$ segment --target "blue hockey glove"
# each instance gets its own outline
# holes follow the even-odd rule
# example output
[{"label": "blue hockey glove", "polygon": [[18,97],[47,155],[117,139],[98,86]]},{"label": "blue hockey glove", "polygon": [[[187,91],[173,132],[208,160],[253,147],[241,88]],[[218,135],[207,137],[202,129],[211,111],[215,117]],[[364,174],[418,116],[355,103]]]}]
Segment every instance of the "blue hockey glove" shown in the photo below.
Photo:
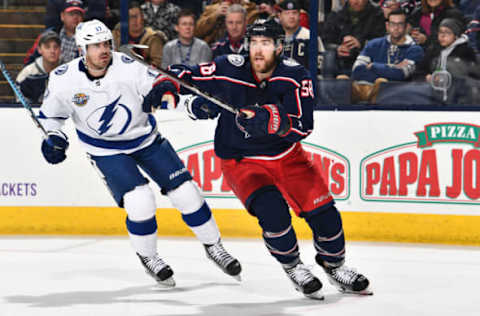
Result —
[{"label": "blue hockey glove", "polygon": [[270,104],[265,104],[261,106],[254,105],[241,108],[236,116],[236,123],[240,130],[249,134],[253,137],[260,137],[268,135],[277,135],[281,136],[288,132],[291,126],[291,122],[285,110],[280,105]]},{"label": "blue hockey glove", "polygon": [[65,153],[69,145],[66,135],[54,133],[56,134],[49,133],[48,139],[43,140],[41,147],[42,154],[48,163],[53,164],[57,164],[65,160],[66,156]]},{"label": "blue hockey glove", "polygon": [[185,106],[187,110],[188,115],[193,119],[213,119],[219,115],[220,111],[219,107],[215,104],[202,97],[197,96],[193,95],[188,95],[185,101]]},{"label": "blue hockey glove", "polygon": [[147,113],[151,113],[153,108],[160,108],[165,109],[169,108],[167,104],[169,102],[162,102],[162,98],[165,100],[164,96],[170,95],[172,104],[173,102],[173,107],[176,107],[179,99],[177,94],[179,91],[179,87],[177,83],[164,76],[159,76],[154,83],[149,93],[145,96],[143,101],[142,106],[143,111]]}]

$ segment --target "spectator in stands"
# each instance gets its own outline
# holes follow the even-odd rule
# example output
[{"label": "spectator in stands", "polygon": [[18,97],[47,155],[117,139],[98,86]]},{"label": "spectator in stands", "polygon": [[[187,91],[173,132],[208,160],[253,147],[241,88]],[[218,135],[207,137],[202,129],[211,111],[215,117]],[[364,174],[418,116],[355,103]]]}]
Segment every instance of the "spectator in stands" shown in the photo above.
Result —
[{"label": "spectator in stands", "polygon": [[438,44],[437,37],[438,28],[441,21],[446,18],[455,18],[466,26],[466,20],[460,10],[454,7],[453,0],[422,0],[422,5],[413,12],[408,19],[408,23],[411,29],[410,34],[417,43],[425,49],[434,44]]},{"label": "spectator in stands", "polygon": [[263,19],[274,18],[276,14],[275,5],[275,0],[261,0],[257,1],[257,10],[258,14],[255,18]]},{"label": "spectator in stands", "polygon": [[388,20],[388,16],[390,12],[399,8],[400,8],[407,14],[407,18],[416,8],[421,7],[421,0],[380,0],[379,5],[382,9],[384,13],[385,19]]},{"label": "spectator in stands", "polygon": [[60,50],[61,42],[57,33],[49,29],[40,35],[38,43],[38,49],[40,56],[36,58],[34,62],[28,65],[21,70],[17,76],[16,83],[26,98],[32,103],[41,103],[47,83],[50,71],[51,71],[59,65],[61,49]]},{"label": "spectator in stands", "polygon": [[244,44],[244,37],[246,29],[246,9],[239,4],[234,4],[229,6],[225,17],[225,22],[227,34],[226,36],[215,43],[212,47],[213,54],[213,58],[223,55],[228,54],[248,54],[248,53]]},{"label": "spectator in stands", "polygon": [[385,18],[387,21],[390,13],[399,9],[400,9],[402,1],[404,0],[381,0],[379,3],[380,6],[383,12]]},{"label": "spectator in stands", "polygon": [[171,0],[172,3],[178,6],[182,9],[188,9],[194,13],[196,19],[200,16],[203,10],[203,0],[187,0],[189,1],[181,0]]},{"label": "spectator in stands", "polygon": [[[83,21],[85,11],[82,1],[74,0],[67,0],[64,4],[60,17],[63,25],[58,32],[61,42],[61,52],[60,63],[66,63],[79,56],[77,46],[75,40],[75,29],[78,24]],[[39,38],[39,36],[33,45],[29,50],[24,60],[25,65],[32,63],[40,55],[37,49]],[[52,28],[47,30],[53,30]]]},{"label": "spectator in stands", "polygon": [[187,9],[182,9],[179,13],[175,29],[178,34],[178,38],[168,42],[163,49],[162,64],[162,68],[166,68],[173,64],[184,64],[193,66],[193,65],[206,62],[210,62],[212,59],[212,51],[206,42],[198,38],[194,37],[195,21],[195,14],[191,11]]},{"label": "spectator in stands", "polygon": [[174,28],[175,22],[180,11],[180,7],[172,3],[167,0],[151,0],[145,3],[141,6],[144,16],[146,26],[150,27],[154,30],[161,30],[167,37],[169,41],[177,37],[176,32]]},{"label": "spectator in stands", "polygon": [[468,38],[464,33],[464,24],[459,20],[452,18],[447,18],[442,20],[439,25],[439,29],[437,33],[438,45],[432,45],[426,52],[424,62],[420,64],[419,74],[424,74],[427,81],[431,81],[434,73],[438,71],[448,71],[454,77],[472,77],[480,80],[479,67],[476,62],[476,57],[474,51],[468,44]]},{"label": "spectator in stands", "polygon": [[106,0],[107,4],[106,3],[105,21],[105,25],[111,30],[115,28],[116,24],[120,22],[120,9],[121,1],[119,0]]},{"label": "spectator in stands", "polygon": [[349,0],[347,4],[338,12],[331,12],[327,18],[324,26],[322,38],[328,49],[334,49],[336,52],[336,59],[337,73],[349,75],[351,74],[352,67],[358,55],[365,45],[367,41],[377,37],[382,37],[386,34],[383,12],[379,7],[375,7],[366,0]]},{"label": "spectator in stands", "polygon": [[64,8],[65,2],[78,2],[82,3],[82,7],[86,8],[85,20],[98,19],[103,21],[105,19],[106,11],[106,0],[92,0],[88,1],[76,0],[48,0],[46,7],[45,21],[45,25],[46,29],[52,28],[57,31],[62,27],[62,21],[60,16]]},{"label": "spectator in stands", "polygon": [[414,42],[412,38],[407,34],[406,19],[406,15],[399,7],[397,10],[390,12],[386,26],[388,32],[387,36],[374,39],[369,41],[356,60],[353,66],[352,78],[354,81],[352,87],[352,100],[354,103],[362,101],[366,101],[370,103],[374,103],[381,83],[392,80],[395,81],[402,81],[410,79],[415,71],[416,65],[422,61],[424,53],[422,48]]},{"label": "spectator in stands", "polygon": [[[283,52],[284,56],[294,59],[299,63],[308,69],[309,59],[309,54],[310,32],[307,28],[300,26],[300,6],[296,0],[285,0],[280,3],[280,7],[279,20],[285,32],[284,50]],[[322,54],[325,50],[321,39],[319,36],[318,41],[319,60],[318,65],[319,69],[321,69],[322,58]]]},{"label": "spectator in stands", "polygon": [[255,3],[247,0],[214,0],[212,4],[208,5],[198,20],[196,26],[195,36],[202,39],[211,45],[225,36],[226,31],[225,18],[228,7],[234,4],[239,4],[246,9],[246,20],[248,25],[253,22],[258,14]]},{"label": "spectator in stands", "polygon": [[[135,52],[143,57],[145,62],[159,68],[162,64],[162,58],[163,48],[167,40],[167,38],[164,33],[158,30],[154,30],[150,27],[145,27],[143,14],[139,2],[135,1],[131,1],[129,4],[129,21],[128,19],[129,27],[129,34],[128,44],[137,44],[149,46],[144,49],[138,48],[134,48]],[[120,47],[121,34],[120,25],[117,25],[113,31],[113,36],[116,47]]]},{"label": "spectator in stands", "polygon": [[457,2],[457,6],[463,14],[468,20],[474,19],[475,12],[479,7],[480,9],[480,0],[460,0]]}]

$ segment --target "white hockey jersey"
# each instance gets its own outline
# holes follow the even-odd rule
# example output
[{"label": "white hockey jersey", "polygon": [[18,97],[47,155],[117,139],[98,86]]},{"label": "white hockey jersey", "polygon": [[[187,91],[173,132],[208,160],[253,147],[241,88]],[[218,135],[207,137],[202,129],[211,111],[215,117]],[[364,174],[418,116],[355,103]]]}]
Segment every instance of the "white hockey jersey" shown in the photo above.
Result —
[{"label": "white hockey jersey", "polygon": [[153,82],[158,73],[153,69],[145,66],[122,53],[114,52],[112,58],[112,62],[103,78],[92,80],[87,77],[82,59],[78,58],[58,67],[51,72],[49,81],[40,110],[39,118],[47,131],[60,131],[65,120],[71,117],[75,125],[78,137],[88,153],[99,156],[110,155],[121,153],[130,153],[150,145],[158,134],[155,120],[153,116],[142,111],[143,97],[150,91]]}]

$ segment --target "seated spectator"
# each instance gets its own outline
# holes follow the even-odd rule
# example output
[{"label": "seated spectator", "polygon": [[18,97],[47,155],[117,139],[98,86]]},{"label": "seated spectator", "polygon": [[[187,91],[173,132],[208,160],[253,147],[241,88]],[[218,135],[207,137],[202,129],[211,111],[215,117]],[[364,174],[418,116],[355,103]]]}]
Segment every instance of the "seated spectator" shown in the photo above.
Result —
[{"label": "seated spectator", "polygon": [[[285,0],[280,3],[279,21],[285,32],[285,37],[283,55],[293,59],[308,69],[309,65],[309,54],[310,32],[307,28],[300,26],[300,6],[296,0]],[[318,39],[318,49],[319,53],[318,68],[321,69],[322,61],[322,54],[325,50],[320,36]]]},{"label": "seated spectator", "polygon": [[352,101],[357,102],[366,101],[374,104],[381,82],[390,81],[402,81],[410,79],[415,71],[416,65],[422,61],[424,53],[422,48],[414,42],[412,38],[407,34],[406,27],[406,15],[401,9],[397,9],[389,14],[388,20],[386,24],[388,35],[384,37],[374,39],[369,41],[356,60],[353,66],[352,79],[354,80],[352,88]]},{"label": "seated spectator", "polygon": [[169,2],[169,0],[151,0],[148,2],[144,3],[141,7],[144,17],[146,27],[150,27],[154,30],[158,30],[163,32],[166,36],[169,41],[177,37],[174,27],[177,16],[180,11],[180,7],[174,4]]},{"label": "seated spectator", "polygon": [[163,48],[162,65],[164,69],[173,64],[184,64],[192,66],[196,64],[208,62],[212,61],[212,52],[207,43],[200,39],[194,37],[195,21],[195,14],[191,11],[187,9],[182,9],[179,13],[175,29],[178,34],[178,38],[168,42]]},{"label": "seated spectator", "polygon": [[[61,42],[61,51],[60,64],[68,62],[79,56],[77,46],[75,40],[75,29],[78,24],[83,21],[85,10],[82,1],[74,0],[67,0],[64,4],[63,10],[60,15],[63,25],[58,32]],[[28,50],[27,55],[24,60],[25,65],[32,63],[40,55],[37,49],[39,36],[31,48]],[[47,29],[51,30],[58,31],[53,29]]]},{"label": "seated spectator", "polygon": [[49,75],[50,72],[59,65],[61,49],[60,48],[61,42],[57,33],[53,31],[46,31],[40,35],[37,48],[41,57],[36,58],[34,62],[28,65],[21,70],[17,76],[16,83],[29,102],[34,103],[41,103],[43,98],[44,92],[46,88]]},{"label": "seated spectator", "polygon": [[383,13],[381,9],[370,4],[368,0],[349,0],[347,4],[338,12],[331,12],[327,18],[323,30],[323,34],[322,38],[327,48],[336,50],[336,58],[337,74],[343,74],[350,75],[354,63],[358,55],[365,45],[367,41],[377,37],[382,37],[386,33]]},{"label": "seated spectator", "polygon": [[46,29],[53,29],[59,31],[62,26],[62,21],[60,17],[62,11],[66,2],[77,2],[81,3],[82,7],[86,8],[85,20],[98,19],[104,21],[106,13],[106,0],[83,0],[48,0],[46,7],[45,21],[45,25]]},{"label": "seated spectator", "polygon": [[255,18],[262,19],[266,19],[270,18],[275,17],[276,13],[275,7],[275,0],[261,0],[257,2],[257,10],[258,14]]},{"label": "seated spectator", "polygon": [[439,25],[442,20],[446,18],[455,18],[466,26],[466,20],[461,11],[454,7],[453,0],[422,0],[422,5],[414,11],[412,13],[408,18],[408,22],[410,29],[410,34],[415,41],[425,49],[433,44],[437,44],[437,34]]},{"label": "seated spectator", "polygon": [[227,54],[247,54],[246,48],[244,44],[244,37],[246,29],[246,9],[239,4],[234,4],[229,6],[226,13],[225,22],[227,35],[223,38],[216,42],[212,47],[213,59],[219,56]]},{"label": "seated spectator", "polygon": [[247,0],[214,0],[212,4],[208,5],[198,20],[196,26],[195,36],[202,39],[211,45],[225,36],[226,29],[225,22],[225,18],[228,7],[234,4],[239,4],[246,9],[246,20],[248,25],[253,22],[258,14],[255,3]]},{"label": "seated spectator", "polygon": [[474,19],[475,12],[479,7],[480,9],[480,0],[461,0],[457,1],[457,6],[459,9],[468,20]]},{"label": "seated spectator", "polygon": [[388,14],[394,10],[400,8],[407,14],[407,18],[416,8],[421,7],[421,0],[380,0],[379,5],[384,13],[385,19],[388,19]]},{"label": "seated spectator", "polygon": [[401,3],[405,0],[382,0],[378,3],[381,8],[383,12],[385,19],[388,20],[388,17],[391,12],[398,10],[401,6]]},{"label": "seated spectator", "polygon": [[182,9],[187,9],[193,12],[195,16],[196,19],[200,16],[203,10],[203,0],[190,0],[186,1],[184,0],[171,0],[172,3],[178,6]]},{"label": "seated spectator", "polygon": [[468,44],[468,37],[464,34],[464,26],[462,22],[452,18],[447,18],[441,21],[437,35],[438,45],[433,45],[426,51],[424,61],[420,64],[419,73],[425,75],[426,81],[431,81],[436,71],[448,71],[452,77],[470,77],[480,79],[479,67],[476,62],[476,57],[474,51]]},{"label": "seated spectator", "polygon": [[[150,27],[145,27],[144,20],[140,4],[136,1],[131,1],[129,4],[129,16],[128,21],[129,25],[128,44],[139,44],[149,46],[146,49],[134,48],[134,51],[138,54],[142,56],[147,63],[156,67],[161,67],[162,63],[162,58],[163,48],[168,39],[162,31],[155,31]],[[117,25],[112,33],[116,47],[120,47],[121,34],[120,25]]]}]

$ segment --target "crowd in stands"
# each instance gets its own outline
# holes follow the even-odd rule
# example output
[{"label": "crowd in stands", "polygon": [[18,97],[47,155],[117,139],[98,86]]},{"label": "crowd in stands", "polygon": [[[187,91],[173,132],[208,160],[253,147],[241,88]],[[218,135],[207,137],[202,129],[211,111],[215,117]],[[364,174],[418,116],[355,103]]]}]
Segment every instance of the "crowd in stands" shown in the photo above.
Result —
[{"label": "crowd in stands", "polygon": [[[379,87],[386,82],[422,81],[435,83],[447,76],[466,78],[480,86],[480,0],[319,0],[318,41],[310,41],[310,25],[308,12],[310,0],[198,0],[186,1],[164,0],[129,1],[128,20],[128,43],[136,45],[132,49],[152,66],[165,68],[177,62],[192,65],[210,61],[218,56],[226,54],[248,54],[244,36],[247,25],[259,18],[276,20],[285,30],[284,55],[309,68],[309,46],[315,43],[318,47],[318,78],[351,83],[351,99],[353,103],[375,103]],[[17,76],[17,83],[26,96],[34,103],[41,102],[49,72],[57,66],[70,61],[78,56],[74,35],[76,27],[80,22],[98,18],[113,30],[115,48],[120,47],[121,30],[120,23],[120,0],[48,0],[45,21],[45,30],[37,39],[25,58],[25,67]]]}]

